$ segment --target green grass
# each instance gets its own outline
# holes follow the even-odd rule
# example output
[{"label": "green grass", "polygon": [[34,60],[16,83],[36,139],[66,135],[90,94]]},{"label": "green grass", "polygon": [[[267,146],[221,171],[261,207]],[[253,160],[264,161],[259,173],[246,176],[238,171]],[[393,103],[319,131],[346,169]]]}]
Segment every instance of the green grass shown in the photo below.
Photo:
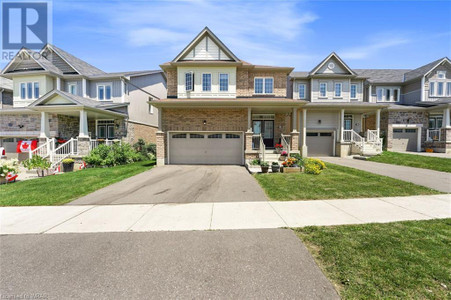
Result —
[{"label": "green grass", "polygon": [[80,171],[24,181],[0,186],[0,206],[23,206],[46,205],[58,205],[66,203],[104,187],[150,169],[155,165],[155,161],[146,161],[108,168],[91,168]]},{"label": "green grass", "polygon": [[451,159],[446,158],[432,157],[428,157],[419,155],[400,153],[384,151],[381,155],[374,156],[367,160],[371,161],[406,166],[433,170],[447,172],[451,172]]},{"label": "green grass", "polygon": [[343,299],[450,299],[451,293],[451,219],[444,220],[414,221],[379,224],[351,225],[328,227],[310,227],[294,229],[295,233],[303,240],[327,277],[332,281]]},{"label": "green grass", "polygon": [[420,186],[407,182],[351,168],[326,163],[327,167],[320,175],[313,175],[302,173],[297,173],[285,174],[281,173],[257,174],[255,177],[271,200],[287,201],[292,200],[304,200],[327,199],[378,197],[402,196],[417,195],[438,194],[441,193],[432,189]]}]

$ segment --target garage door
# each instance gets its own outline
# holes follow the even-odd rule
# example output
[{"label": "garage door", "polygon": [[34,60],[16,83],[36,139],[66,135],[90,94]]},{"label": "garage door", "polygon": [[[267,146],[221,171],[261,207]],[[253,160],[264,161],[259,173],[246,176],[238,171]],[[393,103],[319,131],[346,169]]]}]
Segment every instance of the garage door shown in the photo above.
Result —
[{"label": "garage door", "polygon": [[306,144],[308,148],[308,156],[314,157],[315,156],[333,156],[333,147],[334,143],[333,136],[332,132],[307,132],[306,135],[307,135],[306,140]]},{"label": "garage door", "polygon": [[243,158],[243,145],[242,134],[238,133],[226,133],[189,132],[185,133],[170,133],[169,142],[169,164],[236,164],[241,165]]},{"label": "garage door", "polygon": [[417,151],[417,129],[393,129],[393,137],[392,150],[399,151]]}]

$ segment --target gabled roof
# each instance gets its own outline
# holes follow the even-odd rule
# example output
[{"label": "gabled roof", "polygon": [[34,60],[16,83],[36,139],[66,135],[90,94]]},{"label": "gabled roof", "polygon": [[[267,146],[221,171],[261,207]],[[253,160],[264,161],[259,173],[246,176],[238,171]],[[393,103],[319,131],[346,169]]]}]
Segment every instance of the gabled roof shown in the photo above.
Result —
[{"label": "gabled roof", "polygon": [[314,68],[312,70],[309,74],[309,75],[313,75],[330,59],[334,57],[350,74],[355,75],[357,74],[348,66],[347,65],[335,52],[333,52],[330,54]]},{"label": "gabled roof", "polygon": [[[62,72],[55,66],[49,61],[41,56],[40,54],[32,50],[24,48],[22,48],[7,65],[2,71],[2,75],[8,73],[8,69],[18,60],[22,60],[24,56],[25,56],[31,59],[37,63],[43,70],[54,73],[55,74],[62,75]],[[15,71],[11,70],[11,73]]]},{"label": "gabled roof", "polygon": [[410,71],[406,73],[405,74],[404,81],[409,81],[423,76],[427,74],[431,71],[437,66],[439,65],[444,61],[448,61],[446,62],[450,63],[450,61],[447,57],[443,57],[443,58],[437,60]]},{"label": "gabled roof", "polygon": [[190,52],[198,43],[200,41],[206,36],[208,36],[217,44],[219,48],[236,62],[240,62],[240,61],[226,45],[207,27],[206,27],[179,53],[179,54],[174,58],[172,62],[176,62],[178,61]]},{"label": "gabled roof", "polygon": [[73,55],[63,50],[62,49],[50,44],[48,44],[41,50],[41,54],[48,46],[51,49],[59,56],[76,71],[81,75],[86,76],[90,76],[98,74],[105,74],[105,72],[76,57]]},{"label": "gabled roof", "polygon": [[359,76],[367,77],[368,82],[373,83],[402,83],[404,78],[405,73],[410,71],[410,69],[353,69]]},{"label": "gabled roof", "polygon": [[13,88],[13,81],[9,79],[2,77],[0,77],[0,89],[11,90],[12,92]]}]

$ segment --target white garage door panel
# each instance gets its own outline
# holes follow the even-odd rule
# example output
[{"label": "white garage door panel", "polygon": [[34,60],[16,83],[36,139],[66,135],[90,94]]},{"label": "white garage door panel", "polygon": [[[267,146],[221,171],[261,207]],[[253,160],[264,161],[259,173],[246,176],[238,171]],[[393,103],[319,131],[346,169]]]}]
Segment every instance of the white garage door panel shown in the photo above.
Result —
[{"label": "white garage door panel", "polygon": [[329,133],[321,133],[317,132],[319,133],[308,133],[311,134],[317,134],[313,136],[310,136],[310,135],[306,137],[306,142],[308,149],[308,156],[312,157],[319,156],[332,156],[333,154],[333,134]]},{"label": "white garage door panel", "polygon": [[[242,164],[242,134],[229,134],[231,135],[238,136],[238,138],[226,138],[226,133],[184,133],[187,138],[174,138],[174,134],[180,136],[180,133],[170,133],[169,154],[169,162],[172,164]],[[221,137],[219,138],[209,138],[209,136],[214,137]],[[193,138],[197,136],[202,138]]]},{"label": "white garage door panel", "polygon": [[392,150],[399,151],[417,151],[417,129],[394,129],[393,132]]}]

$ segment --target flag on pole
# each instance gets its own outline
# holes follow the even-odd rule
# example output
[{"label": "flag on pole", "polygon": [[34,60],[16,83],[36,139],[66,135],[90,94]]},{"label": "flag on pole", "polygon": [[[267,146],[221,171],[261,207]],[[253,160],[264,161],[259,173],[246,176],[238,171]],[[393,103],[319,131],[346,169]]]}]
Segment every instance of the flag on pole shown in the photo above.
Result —
[{"label": "flag on pole", "polygon": [[38,141],[36,140],[31,141],[27,140],[28,141],[23,140],[22,141],[18,141],[17,148],[17,153],[28,152],[29,152],[37,148],[37,145]]}]

